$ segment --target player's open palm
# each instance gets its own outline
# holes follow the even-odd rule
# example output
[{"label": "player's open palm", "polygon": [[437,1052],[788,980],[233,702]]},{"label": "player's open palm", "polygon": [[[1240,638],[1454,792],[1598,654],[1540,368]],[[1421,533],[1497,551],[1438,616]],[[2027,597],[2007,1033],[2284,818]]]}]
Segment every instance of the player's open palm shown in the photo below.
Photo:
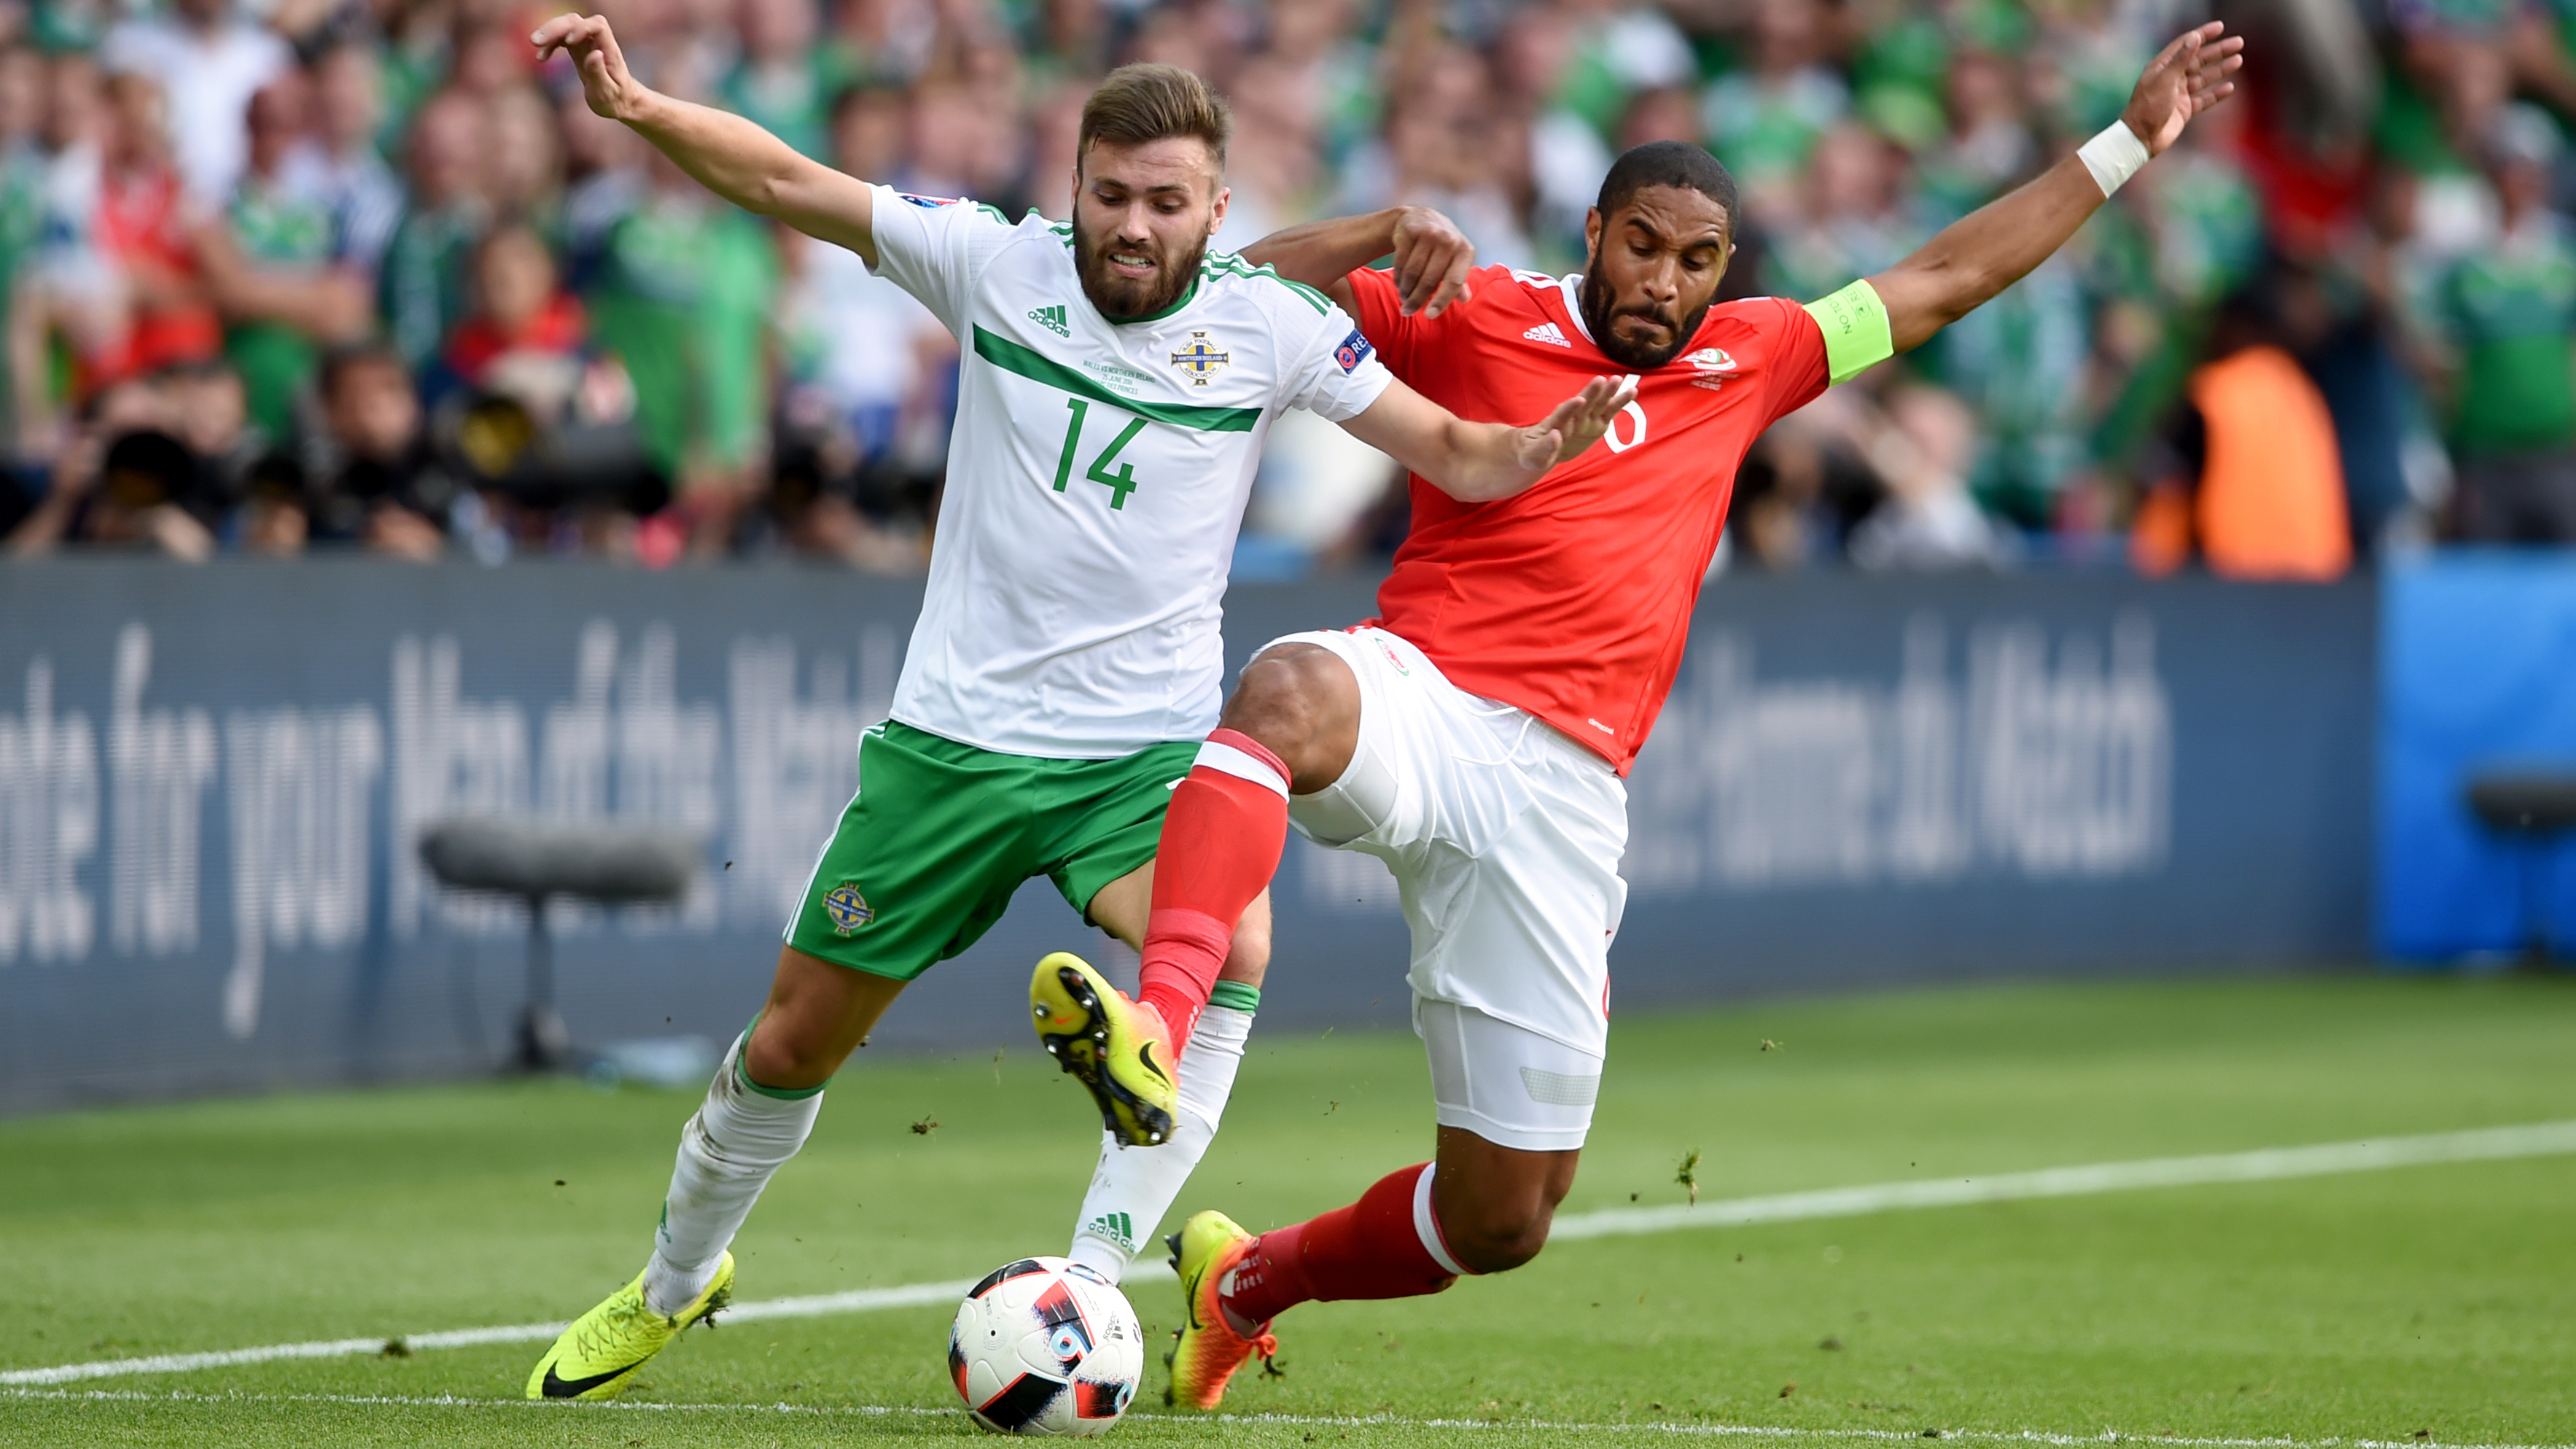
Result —
[{"label": "player's open palm", "polygon": [[1534,478],[1555,465],[1574,458],[1605,435],[1613,419],[1636,397],[1637,379],[1632,376],[1620,378],[1595,377],[1579,394],[1558,405],[1544,420],[1522,431],[1519,460]]},{"label": "player's open palm", "polygon": [[2125,125],[2145,144],[2150,155],[2159,155],[2177,141],[2190,120],[2232,96],[2235,86],[2230,77],[2242,67],[2243,37],[2225,35],[2223,23],[2211,22],[2186,32],[2167,45],[2145,69],[2122,116]]},{"label": "player's open palm", "polygon": [[606,17],[567,13],[548,20],[531,35],[540,63],[560,51],[570,56],[581,79],[586,102],[596,115],[615,120],[626,120],[640,86],[629,71]]}]

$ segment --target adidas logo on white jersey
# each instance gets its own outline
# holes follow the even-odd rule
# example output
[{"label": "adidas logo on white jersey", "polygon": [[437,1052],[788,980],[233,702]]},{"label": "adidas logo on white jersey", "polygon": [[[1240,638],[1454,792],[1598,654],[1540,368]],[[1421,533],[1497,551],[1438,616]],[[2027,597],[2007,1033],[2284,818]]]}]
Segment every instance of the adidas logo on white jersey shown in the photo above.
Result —
[{"label": "adidas logo on white jersey", "polygon": [[1066,305],[1058,304],[1034,308],[1026,315],[1033,321],[1062,337],[1070,338]]},{"label": "adidas logo on white jersey", "polygon": [[1546,322],[1525,331],[1523,335],[1525,339],[1571,349],[1571,343],[1558,326],[1552,322]]}]

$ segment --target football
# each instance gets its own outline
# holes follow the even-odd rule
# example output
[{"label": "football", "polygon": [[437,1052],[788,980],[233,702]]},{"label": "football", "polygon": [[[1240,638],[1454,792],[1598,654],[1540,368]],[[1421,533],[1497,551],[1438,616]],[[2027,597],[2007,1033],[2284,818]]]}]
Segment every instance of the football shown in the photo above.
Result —
[{"label": "football", "polygon": [[948,1357],[953,1382],[973,1418],[988,1429],[1025,1435],[1087,1437],[1106,1432],[1129,1407],[1140,1383],[1144,1364],[1143,1328],[1120,1289],[1089,1269],[1056,1257],[1033,1257],[999,1267],[979,1282],[962,1302],[952,1326]]}]

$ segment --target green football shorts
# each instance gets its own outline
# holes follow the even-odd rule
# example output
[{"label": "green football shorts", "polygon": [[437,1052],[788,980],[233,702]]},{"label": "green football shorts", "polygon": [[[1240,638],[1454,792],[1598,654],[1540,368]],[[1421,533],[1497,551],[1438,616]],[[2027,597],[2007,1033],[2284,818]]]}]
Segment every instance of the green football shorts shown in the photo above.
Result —
[{"label": "green football shorts", "polygon": [[1061,760],[996,753],[890,721],[867,730],[859,746],[860,786],[821,856],[783,939],[801,952],[873,974],[906,981],[968,948],[1000,918],[1020,884],[1043,873],[1077,912],[1085,912],[1096,891],[1154,858],[1172,787],[1190,772],[1200,745],[1194,741],[1167,743],[1115,760]]}]

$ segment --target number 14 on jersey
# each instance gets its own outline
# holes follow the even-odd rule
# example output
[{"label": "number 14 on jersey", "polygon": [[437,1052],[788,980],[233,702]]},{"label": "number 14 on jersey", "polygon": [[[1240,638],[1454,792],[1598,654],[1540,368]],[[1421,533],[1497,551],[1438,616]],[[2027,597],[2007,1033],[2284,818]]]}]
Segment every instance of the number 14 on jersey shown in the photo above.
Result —
[{"label": "number 14 on jersey", "polygon": [[[1111,491],[1110,508],[1121,512],[1129,496],[1137,487],[1131,464],[1119,463],[1114,474],[1107,469],[1146,426],[1146,419],[1135,416],[1091,462],[1084,475],[1088,480],[1107,486]],[[1053,489],[1060,493],[1067,491],[1088,413],[1088,401],[1079,397],[1066,398],[1071,415],[1053,481]]]}]

